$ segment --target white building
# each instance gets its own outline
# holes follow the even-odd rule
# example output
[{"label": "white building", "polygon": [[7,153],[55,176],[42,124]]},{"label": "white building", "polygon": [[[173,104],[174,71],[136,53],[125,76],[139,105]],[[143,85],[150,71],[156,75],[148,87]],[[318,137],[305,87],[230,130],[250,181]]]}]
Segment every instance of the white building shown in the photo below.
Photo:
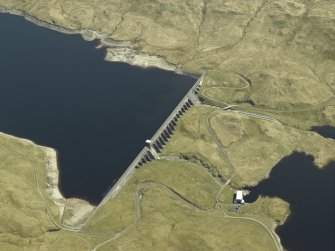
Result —
[{"label": "white building", "polygon": [[234,201],[234,203],[238,204],[242,204],[244,203],[243,196],[243,192],[242,190],[238,190],[237,192],[236,190]]}]

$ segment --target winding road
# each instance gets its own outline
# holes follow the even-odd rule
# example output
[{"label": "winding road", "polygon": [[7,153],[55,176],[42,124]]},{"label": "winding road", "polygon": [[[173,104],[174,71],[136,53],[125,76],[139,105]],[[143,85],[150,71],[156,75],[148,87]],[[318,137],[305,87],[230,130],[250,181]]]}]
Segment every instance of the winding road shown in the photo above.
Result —
[{"label": "winding road", "polygon": [[[141,216],[140,199],[143,193],[141,190],[146,186],[150,185],[154,185],[166,191],[174,198],[180,201],[195,210],[211,211],[218,207],[219,199],[221,194],[224,190],[236,176],[236,171],[227,154],[222,143],[219,139],[214,129],[211,124],[212,115],[217,111],[213,111],[208,114],[206,118],[206,126],[211,137],[213,141],[218,147],[220,155],[224,159],[228,166],[230,171],[230,176],[224,184],[221,184],[219,189],[215,197],[215,205],[211,208],[203,208],[190,201],[186,198],[181,195],[173,189],[161,183],[153,181],[146,181],[141,183],[137,185],[135,193],[136,220],[130,225],[122,231],[116,234],[107,240],[99,244],[92,250],[96,251],[97,250],[104,245],[112,241],[126,233],[139,224],[141,220]],[[257,223],[264,227],[274,241],[277,251],[282,251],[281,245],[272,230],[269,229],[265,224],[258,220],[250,217],[235,216],[231,216],[222,210],[224,218],[238,219],[242,219],[252,221]],[[209,106],[217,109],[219,108],[224,109],[228,111],[236,113],[240,113],[248,116],[260,119],[268,120],[275,123],[281,123],[274,118],[263,115],[235,110],[229,111],[234,106],[227,103],[225,107],[221,107]],[[160,157],[168,159],[170,158],[175,159],[179,157],[173,156],[164,156]],[[248,88],[249,84],[248,82],[248,86],[241,87],[240,89]]]},{"label": "winding road", "polygon": [[238,110],[238,108],[245,109],[249,109],[251,108],[259,112],[272,112],[283,113],[300,112],[304,112],[318,109],[324,106],[330,105],[334,105],[335,101],[335,95],[331,95],[320,103],[303,108],[285,109],[269,108],[251,107],[246,105],[236,104],[230,104],[214,97],[210,96],[208,92],[213,89],[220,89],[241,90],[251,88],[250,82],[242,75],[238,74],[244,82],[246,84],[240,87],[223,86],[222,84],[218,84],[212,85],[203,90],[201,93],[202,96],[213,102],[214,103],[210,105],[214,107],[219,107],[227,109],[226,107],[233,108],[235,112],[247,115],[253,117],[261,119],[269,120],[277,123],[281,122],[276,119],[267,115],[257,113]]},{"label": "winding road", "polygon": [[[214,129],[211,124],[211,119],[215,110],[207,115],[206,120],[206,125],[209,132],[211,136],[213,141],[218,145],[219,151],[221,155],[228,165],[230,170],[230,178],[224,183],[226,184],[221,185],[215,197],[215,205],[211,208],[203,208],[197,205],[186,198],[173,189],[164,184],[154,181],[145,181],[137,185],[135,193],[135,197],[136,219],[133,223],[122,231],[116,234],[112,237],[96,246],[93,250],[95,251],[104,245],[112,241],[126,233],[141,222],[141,218],[140,199],[143,194],[140,190],[149,185],[157,186],[162,189],[169,193],[173,198],[178,200],[195,210],[210,211],[217,209],[217,205],[219,202],[219,198],[221,194],[224,190],[234,178],[236,174],[235,168],[231,162],[226,152],[222,143],[219,139]],[[229,215],[222,209],[223,217],[227,218],[236,219],[242,219],[252,221],[257,223],[264,227],[274,241],[277,251],[282,251],[281,245],[272,230],[268,228],[265,224],[258,220],[250,217],[237,216],[233,216]],[[174,159],[177,157],[173,156],[171,157]],[[172,156],[166,156],[168,158]]]},{"label": "winding road", "polygon": [[[40,186],[38,177],[37,168],[33,161],[21,154],[5,146],[4,144],[0,143],[0,147],[16,155],[29,163],[34,170],[37,190],[43,200],[46,212],[51,221],[60,229],[66,231],[80,233],[93,236],[100,236],[108,239],[92,248],[89,242],[77,235],[69,234],[67,235],[81,238],[90,250],[97,250],[103,246],[127,233],[134,228],[140,223],[142,218],[141,209],[141,199],[144,193],[143,189],[148,186],[157,187],[167,192],[170,196],[186,205],[194,210],[208,211],[219,210],[218,206],[220,195],[224,190],[234,179],[236,175],[236,171],[234,166],[231,162],[224,148],[224,147],[211,123],[211,119],[217,110],[214,110],[207,115],[206,120],[206,126],[213,142],[217,145],[220,154],[229,167],[229,177],[226,177],[226,182],[223,184],[219,184],[220,186],[215,196],[215,204],[209,208],[203,208],[182,195],[172,188],[162,183],[151,180],[147,180],[137,184],[134,194],[135,212],[136,216],[134,221],[120,232],[109,234],[90,231],[84,229],[84,227],[76,228],[68,228],[57,222],[50,212],[46,196]],[[282,251],[281,245],[274,232],[267,226],[259,220],[250,217],[234,216],[229,215],[222,209],[221,209],[225,218],[249,220],[257,223],[264,227],[273,240],[278,251]],[[229,112],[239,113],[251,117],[268,120],[277,123],[281,123],[274,118],[263,115],[248,112],[233,110],[233,108],[237,106],[224,103],[224,107],[205,105],[221,110],[223,109]],[[103,204],[113,198],[114,192],[107,196],[104,200],[100,207],[98,207],[86,222],[84,226],[86,226],[89,221],[100,208]],[[249,82],[248,85],[238,88],[239,89],[244,89],[249,87]],[[212,88],[221,88],[223,87],[215,86]]]},{"label": "winding road", "polygon": [[[150,180],[145,181],[138,184],[135,191],[134,198],[136,213],[136,218],[134,222],[121,231],[107,237],[106,234],[92,233],[88,231],[80,231],[77,229],[73,229],[65,227],[58,223],[53,217],[50,212],[46,197],[40,187],[36,166],[34,162],[28,158],[21,154],[0,143],[0,147],[28,162],[33,169],[35,174],[36,184],[37,190],[44,202],[46,212],[52,222],[60,229],[67,231],[81,233],[88,235],[105,237],[109,238],[108,239],[100,243],[92,249],[90,243],[83,238],[77,235],[67,234],[70,236],[74,236],[80,239],[92,250],[97,250],[104,245],[120,237],[128,232],[140,223],[142,215],[141,214],[140,200],[143,193],[142,189],[147,186],[156,186],[165,191],[169,193],[174,199],[178,200],[194,210],[210,211],[215,210],[216,205],[212,208],[204,208],[189,200],[173,189],[162,183]],[[282,251],[276,240],[271,230],[263,223],[255,219],[247,217],[237,217],[228,215],[223,211],[224,217],[231,218],[240,219],[251,220],[260,224],[267,230],[275,242],[278,251]],[[230,180],[229,180],[222,186],[221,186],[216,197],[222,192],[225,187],[229,184]]]}]

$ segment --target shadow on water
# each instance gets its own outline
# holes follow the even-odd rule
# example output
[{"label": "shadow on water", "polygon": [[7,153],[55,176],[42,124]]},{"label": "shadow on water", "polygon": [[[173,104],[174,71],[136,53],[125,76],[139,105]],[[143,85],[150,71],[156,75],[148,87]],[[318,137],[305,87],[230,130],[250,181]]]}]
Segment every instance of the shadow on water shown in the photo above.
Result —
[{"label": "shadow on water", "polygon": [[0,83],[1,87],[0,96],[0,131],[32,140],[42,145],[53,147],[58,150],[60,169],[60,188],[65,197],[78,197],[97,204],[113,183],[121,175],[143,147],[145,140],[152,136],[195,82],[194,78],[156,69],[142,69],[124,64],[104,61],[105,51],[94,49],[96,42],[86,42],[78,35],[66,35],[37,26],[19,17],[1,13],[0,18]]},{"label": "shadow on water", "polygon": [[332,162],[321,170],[314,166],[313,161],[313,157],[300,153],[296,152],[282,159],[272,170],[269,178],[261,182],[256,187],[246,188],[252,192],[245,198],[246,202],[253,202],[257,199],[259,195],[281,198],[289,203],[291,213],[284,225],[277,227],[276,232],[280,237],[284,248],[290,251],[313,251],[317,250],[328,251],[334,251],[334,239],[335,229],[334,214],[335,210],[334,205],[334,198],[335,162]]}]

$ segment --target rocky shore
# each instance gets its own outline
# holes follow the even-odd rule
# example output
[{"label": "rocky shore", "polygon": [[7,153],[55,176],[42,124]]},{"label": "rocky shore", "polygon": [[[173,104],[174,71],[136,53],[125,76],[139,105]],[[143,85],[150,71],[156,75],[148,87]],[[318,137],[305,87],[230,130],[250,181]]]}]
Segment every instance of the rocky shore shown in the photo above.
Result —
[{"label": "rocky shore", "polygon": [[0,13],[6,13],[21,16],[27,20],[39,26],[43,27],[59,32],[66,34],[80,34],[84,40],[88,41],[99,40],[100,44],[98,48],[106,47],[107,51],[105,59],[106,61],[117,62],[121,62],[136,66],[145,68],[152,67],[156,67],[165,70],[169,71],[173,71],[179,74],[184,73],[177,66],[169,63],[163,58],[154,55],[150,55],[140,52],[134,48],[131,41],[117,41],[112,38],[106,34],[97,32],[92,30],[85,29],[77,30],[67,29],[57,25],[45,22],[33,17],[22,11],[13,9],[11,10],[0,7]]},{"label": "rocky shore", "polygon": [[168,63],[162,58],[156,56],[152,56],[147,54],[138,54],[138,53],[135,49],[127,47],[118,47],[116,48],[108,48],[107,50],[107,54],[105,58],[105,60],[115,62],[122,62],[127,63],[131,65],[137,66],[145,68],[152,67],[156,67],[162,69],[179,73],[181,73],[181,70],[180,70],[174,65]]},{"label": "rocky shore", "polygon": [[[87,202],[83,200],[75,198],[68,199],[64,198],[59,189],[59,171],[57,161],[57,153],[55,149],[49,147],[41,146],[36,145],[33,141],[6,134],[0,132],[1,137],[9,138],[22,143],[25,147],[29,148],[34,147],[38,147],[44,151],[45,155],[44,159],[45,167],[44,171],[46,179],[46,184],[38,184],[37,188],[38,188],[40,193],[44,195],[45,199],[52,201],[57,207],[59,211],[58,215],[61,220],[63,225],[67,227],[76,229],[81,224],[86,220],[91,213],[95,207]],[[23,154],[22,157],[27,158]],[[20,155],[22,154],[18,153],[16,153]]]},{"label": "rocky shore", "polygon": [[62,223],[69,227],[77,228],[79,224],[86,220],[86,219],[96,206],[91,205],[87,202],[83,200],[75,198],[68,199],[64,198],[59,189],[59,172],[57,162],[57,154],[55,150],[51,148],[47,147],[43,147],[46,154],[46,169],[47,185],[46,192],[49,198],[58,206],[59,210],[59,214],[62,218]]},{"label": "rocky shore", "polygon": [[47,181],[46,188],[46,192],[48,196],[49,199],[52,200],[59,209],[59,214],[60,216],[64,214],[65,206],[66,204],[66,200],[60,192],[58,185],[59,183],[59,172],[57,162],[57,154],[55,150],[51,148],[47,147],[43,147],[43,151],[44,150],[46,155],[45,160],[46,160],[46,164],[45,168]]}]

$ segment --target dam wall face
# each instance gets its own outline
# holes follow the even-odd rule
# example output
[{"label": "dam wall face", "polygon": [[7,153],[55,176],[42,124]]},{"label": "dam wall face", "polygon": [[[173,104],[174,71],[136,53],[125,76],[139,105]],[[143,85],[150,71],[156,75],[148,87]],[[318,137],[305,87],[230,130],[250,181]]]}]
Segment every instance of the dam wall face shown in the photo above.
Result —
[{"label": "dam wall face", "polygon": [[141,167],[145,164],[153,160],[158,158],[158,155],[171,137],[175,129],[177,122],[180,118],[191,106],[200,104],[197,93],[203,82],[204,77],[207,72],[203,71],[202,74],[189,91],[179,103],[173,111],[153,136],[152,138],[146,141],[146,145],[137,156],[129,166],[124,173],[115,184],[101,202],[96,209],[96,210],[104,204],[110,199],[116,196],[118,193],[131,177],[135,173],[136,169]]},{"label": "dam wall face", "polygon": [[[166,143],[172,135],[175,129],[176,123],[185,112],[193,105],[199,105],[200,103],[198,98],[197,93],[202,84],[205,74],[205,70],[193,86],[168,117],[162,125],[153,136],[150,140],[147,140],[147,148],[151,159],[157,158],[159,153],[160,153]],[[145,163],[139,163],[139,165],[143,164]]]}]

